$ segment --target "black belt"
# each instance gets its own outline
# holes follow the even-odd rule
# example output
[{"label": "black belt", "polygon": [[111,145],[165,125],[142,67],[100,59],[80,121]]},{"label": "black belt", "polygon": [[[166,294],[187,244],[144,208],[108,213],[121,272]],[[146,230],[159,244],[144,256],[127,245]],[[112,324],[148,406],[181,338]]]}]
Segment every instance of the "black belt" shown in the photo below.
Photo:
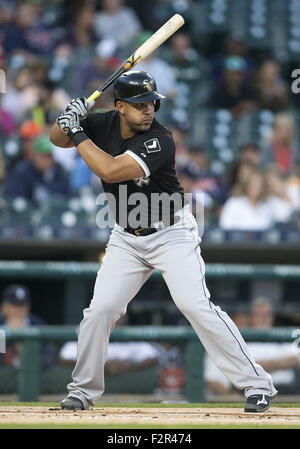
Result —
[{"label": "black belt", "polygon": [[125,231],[136,236],[146,236],[157,232],[158,230],[158,229],[151,227],[153,228],[137,228],[139,229],[124,228]]}]

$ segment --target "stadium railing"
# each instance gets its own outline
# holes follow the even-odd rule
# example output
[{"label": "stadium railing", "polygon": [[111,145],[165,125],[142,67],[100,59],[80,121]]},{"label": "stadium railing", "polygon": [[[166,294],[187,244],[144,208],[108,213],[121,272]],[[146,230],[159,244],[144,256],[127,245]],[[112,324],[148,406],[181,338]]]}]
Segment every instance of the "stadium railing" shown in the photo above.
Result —
[{"label": "stadium railing", "polygon": [[[61,262],[41,261],[37,262],[0,260],[0,278],[21,280],[28,279],[63,280],[67,283],[64,292],[63,303],[64,316],[62,321],[66,324],[74,324],[80,322],[82,315],[82,311],[86,306],[87,299],[87,294],[84,282],[87,280],[95,280],[98,271],[101,265],[99,263],[79,262]],[[300,280],[300,265],[234,264],[208,263],[206,266],[206,279],[233,279],[240,280],[263,279],[292,280]],[[154,271],[149,280],[162,276],[158,271]],[[74,302],[74,294],[76,297],[76,302]]]},{"label": "stadium railing", "polygon": [[[203,375],[204,367],[204,357],[205,351],[192,328],[187,326],[123,326],[112,331],[110,341],[124,342],[129,341],[170,342],[185,343],[185,362],[186,372],[185,396],[188,402],[205,402],[205,392]],[[45,341],[59,341],[63,342],[77,339],[78,333],[78,326],[42,326],[16,330],[9,329],[5,330],[5,342],[19,341],[23,342],[18,382],[18,393],[20,401],[37,401],[39,397],[40,383],[40,344]],[[300,338],[300,329],[288,327],[265,329],[267,330],[248,329],[240,330],[246,341],[275,342],[290,342],[297,346]]]}]

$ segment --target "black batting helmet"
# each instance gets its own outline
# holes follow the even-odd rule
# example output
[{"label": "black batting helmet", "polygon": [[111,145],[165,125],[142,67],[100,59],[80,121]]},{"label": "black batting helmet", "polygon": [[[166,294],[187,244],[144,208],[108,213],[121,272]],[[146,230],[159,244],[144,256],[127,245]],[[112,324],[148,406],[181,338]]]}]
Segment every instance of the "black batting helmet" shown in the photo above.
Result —
[{"label": "black batting helmet", "polygon": [[122,75],[115,81],[114,86],[114,99],[115,105],[118,100],[135,103],[141,103],[145,102],[154,101],[155,107],[155,111],[159,110],[160,104],[160,99],[164,99],[166,97],[156,91],[157,87],[154,79],[151,75],[146,72],[142,71],[131,71]]}]

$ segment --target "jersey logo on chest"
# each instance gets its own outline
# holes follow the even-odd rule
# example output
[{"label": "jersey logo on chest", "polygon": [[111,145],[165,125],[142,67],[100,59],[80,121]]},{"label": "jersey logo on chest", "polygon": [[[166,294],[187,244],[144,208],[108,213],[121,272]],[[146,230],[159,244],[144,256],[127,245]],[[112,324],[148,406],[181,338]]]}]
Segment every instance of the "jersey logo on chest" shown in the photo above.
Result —
[{"label": "jersey logo on chest", "polygon": [[144,144],[147,150],[147,153],[152,153],[161,151],[161,147],[158,139],[157,138],[153,138],[145,142],[144,143]]}]

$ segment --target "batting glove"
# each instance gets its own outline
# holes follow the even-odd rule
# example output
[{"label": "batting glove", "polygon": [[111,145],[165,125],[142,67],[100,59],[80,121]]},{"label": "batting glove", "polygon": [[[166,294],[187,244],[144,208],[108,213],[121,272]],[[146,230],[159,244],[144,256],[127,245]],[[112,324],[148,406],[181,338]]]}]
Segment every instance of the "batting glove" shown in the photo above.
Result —
[{"label": "batting glove", "polygon": [[72,112],[64,112],[58,116],[56,120],[56,122],[63,132],[68,135],[71,139],[76,133],[84,131],[82,130],[84,129],[80,126],[79,119],[78,115]]},{"label": "batting glove", "polygon": [[65,112],[72,112],[76,114],[81,117],[83,117],[87,114],[88,110],[88,104],[86,98],[82,97],[80,98],[76,98],[71,100],[67,106]]}]

